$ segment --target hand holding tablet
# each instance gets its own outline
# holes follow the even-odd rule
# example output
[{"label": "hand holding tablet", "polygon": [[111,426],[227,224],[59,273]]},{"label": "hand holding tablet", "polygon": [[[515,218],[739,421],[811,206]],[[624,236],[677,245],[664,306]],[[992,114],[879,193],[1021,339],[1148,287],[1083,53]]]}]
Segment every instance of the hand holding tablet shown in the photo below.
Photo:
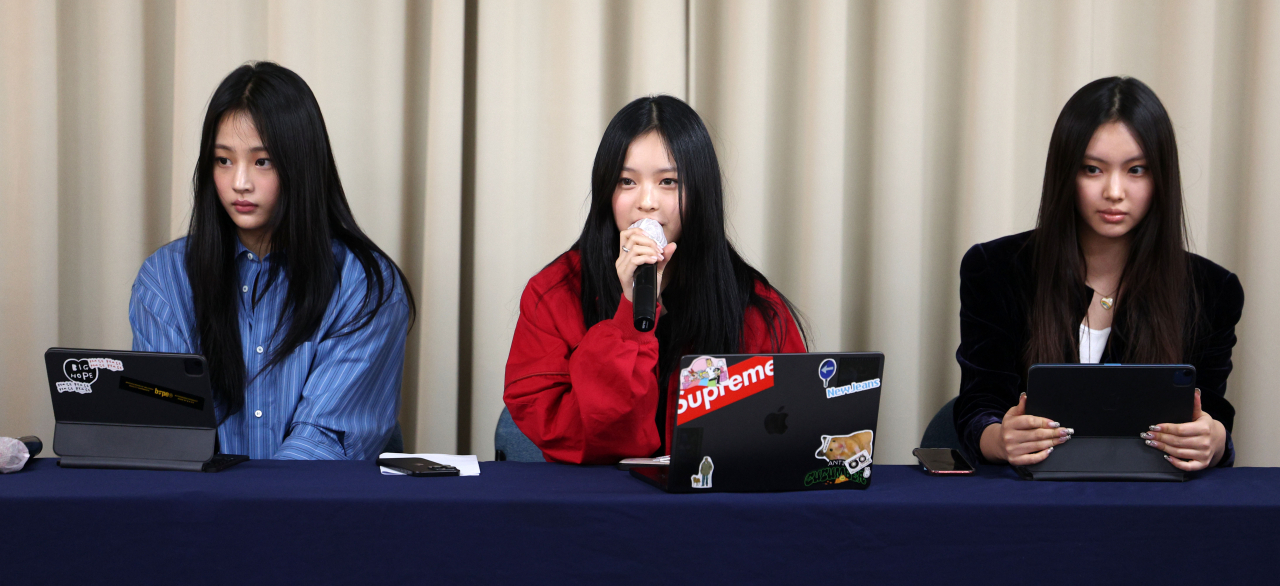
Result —
[{"label": "hand holding tablet", "polygon": [[1215,466],[1225,453],[1226,431],[1222,423],[1215,420],[1201,409],[1201,392],[1197,387],[1194,396],[1192,421],[1180,424],[1164,423],[1152,426],[1150,430],[1141,434],[1147,445],[1166,452],[1165,459],[1178,468],[1185,471],[1196,471]]},{"label": "hand holding tablet", "polygon": [[981,442],[983,454],[988,460],[1002,460],[1016,466],[1025,466],[1041,462],[1052,452],[1053,447],[1069,440],[1074,432],[1072,428],[1064,428],[1058,422],[1045,418],[1026,414],[1026,393],[1021,393],[1018,404],[1006,412],[1001,424],[988,426],[983,432]]}]

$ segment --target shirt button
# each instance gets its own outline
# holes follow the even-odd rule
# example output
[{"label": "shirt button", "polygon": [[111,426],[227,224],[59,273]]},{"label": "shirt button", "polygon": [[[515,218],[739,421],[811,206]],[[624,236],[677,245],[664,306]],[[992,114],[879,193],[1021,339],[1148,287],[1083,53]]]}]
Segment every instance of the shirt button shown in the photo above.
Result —
[{"label": "shirt button", "polygon": [[250,253],[248,255],[248,259],[253,260],[254,258],[254,254]]},{"label": "shirt button", "polygon": [[262,353],[264,352],[264,348],[262,346],[258,346],[256,349],[257,353],[261,354]]},{"label": "shirt button", "polygon": [[262,411],[260,410],[256,410],[254,413],[255,417],[261,418],[262,416]]},{"label": "shirt button", "polygon": [[246,286],[242,286],[242,291],[244,292],[248,292],[249,289],[246,284]]}]

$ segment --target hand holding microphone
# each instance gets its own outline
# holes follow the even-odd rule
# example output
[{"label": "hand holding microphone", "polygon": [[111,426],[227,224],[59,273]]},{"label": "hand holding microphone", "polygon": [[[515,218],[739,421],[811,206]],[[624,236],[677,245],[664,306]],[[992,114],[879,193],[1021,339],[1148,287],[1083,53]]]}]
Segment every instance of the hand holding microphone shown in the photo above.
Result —
[{"label": "hand holding microphone", "polygon": [[653,219],[644,218],[620,233],[620,251],[616,266],[625,297],[634,304],[635,327],[639,331],[650,331],[655,323],[657,297],[661,291],[661,274],[675,250],[676,244],[667,242],[661,225]]}]

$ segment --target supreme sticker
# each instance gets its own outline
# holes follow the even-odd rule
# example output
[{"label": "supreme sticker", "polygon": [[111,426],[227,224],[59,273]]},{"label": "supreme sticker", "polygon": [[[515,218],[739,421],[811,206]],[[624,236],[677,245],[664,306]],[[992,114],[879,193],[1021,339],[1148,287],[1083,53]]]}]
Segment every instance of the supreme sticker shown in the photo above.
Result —
[{"label": "supreme sticker", "polygon": [[702,357],[694,360],[693,365],[681,372],[681,387],[677,408],[677,424],[683,424],[747,397],[774,386],[774,358],[766,356],[756,356],[730,366],[724,366],[725,360]]},{"label": "supreme sticker", "polygon": [[202,410],[204,405],[204,398],[130,378],[121,376],[119,384],[120,389],[159,399],[198,410]]}]

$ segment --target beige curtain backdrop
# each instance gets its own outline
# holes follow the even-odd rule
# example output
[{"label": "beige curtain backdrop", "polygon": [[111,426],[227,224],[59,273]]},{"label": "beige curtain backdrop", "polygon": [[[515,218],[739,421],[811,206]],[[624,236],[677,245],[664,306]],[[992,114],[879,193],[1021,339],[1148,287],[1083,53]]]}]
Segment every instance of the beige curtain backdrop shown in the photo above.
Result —
[{"label": "beige curtain backdrop", "polygon": [[1178,134],[1193,249],[1241,275],[1247,298],[1228,395],[1237,409],[1235,441],[1243,465],[1280,465],[1272,422],[1280,419],[1280,337],[1280,231],[1271,226],[1280,208],[1280,1],[743,0],[523,1],[519,0],[325,1],[0,0],[0,435],[53,435],[42,354],[50,346],[129,348],[127,305],[132,279],[145,256],[185,231],[200,124],[207,100],[221,78],[246,60],[272,59],[300,73],[319,98],[354,214],[367,233],[397,261],[414,283],[420,318],[410,334],[401,417],[410,450],[493,455],[493,428],[502,406],[503,371],[523,286],[530,277],[573,242],[585,216],[593,151],[612,113],[636,96],[665,92],[690,101],[710,126],[726,174],[730,231],[739,246],[806,314],[815,351],[883,350],[887,357],[877,454],[882,463],[907,463],[930,417],[958,389],[958,263],[969,245],[1033,227],[1049,134],[1061,106],[1083,83],[1107,75],[1136,75],[1162,96]]}]

